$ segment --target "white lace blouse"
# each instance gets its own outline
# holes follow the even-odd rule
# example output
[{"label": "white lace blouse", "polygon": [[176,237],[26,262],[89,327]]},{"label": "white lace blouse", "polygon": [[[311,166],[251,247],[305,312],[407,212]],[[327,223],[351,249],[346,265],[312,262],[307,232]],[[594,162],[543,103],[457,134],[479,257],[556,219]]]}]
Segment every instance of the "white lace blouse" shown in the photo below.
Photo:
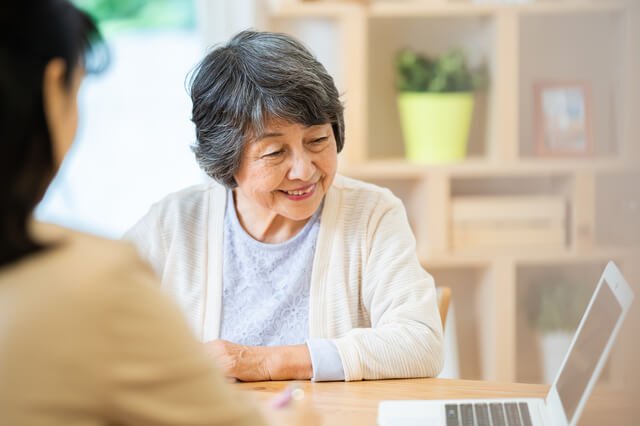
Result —
[{"label": "white lace blouse", "polygon": [[251,346],[277,346],[307,343],[311,356],[315,381],[344,379],[341,360],[334,344],[328,339],[309,339],[309,299],[312,268],[320,222],[321,205],[302,229],[292,238],[280,244],[270,244],[257,241],[246,232],[238,220],[232,192],[228,190],[227,197],[228,201],[224,219],[221,324],[220,339]]}]

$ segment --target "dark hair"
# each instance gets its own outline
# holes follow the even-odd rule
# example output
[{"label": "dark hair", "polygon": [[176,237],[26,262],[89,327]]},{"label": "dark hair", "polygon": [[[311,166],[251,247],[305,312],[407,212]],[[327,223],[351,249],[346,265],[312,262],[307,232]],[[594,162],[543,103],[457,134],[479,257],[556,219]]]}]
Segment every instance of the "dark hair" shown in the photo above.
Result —
[{"label": "dark hair", "polygon": [[343,108],[333,79],[322,65],[300,42],[285,34],[265,32],[243,31],[235,36],[225,45],[216,48],[207,55],[195,69],[190,82],[190,92],[193,104],[192,119],[196,127],[196,142],[192,149],[201,168],[211,177],[230,189],[236,186],[234,176],[239,168],[244,145],[251,137],[260,138],[267,120],[275,118],[308,126],[331,123],[339,153],[344,145],[344,129]]},{"label": "dark hair", "polygon": [[87,66],[87,55],[91,47],[100,37],[97,27],[89,16],[75,7],[67,0],[33,0],[29,1],[5,1],[0,6],[0,115],[0,198],[2,202],[0,210],[0,265],[5,265],[41,248],[29,235],[27,226],[33,210],[44,194],[48,185],[55,174],[49,130],[46,122],[43,101],[43,76],[46,65],[54,58],[61,58],[66,63],[65,83],[70,87],[73,70],[79,65]]}]

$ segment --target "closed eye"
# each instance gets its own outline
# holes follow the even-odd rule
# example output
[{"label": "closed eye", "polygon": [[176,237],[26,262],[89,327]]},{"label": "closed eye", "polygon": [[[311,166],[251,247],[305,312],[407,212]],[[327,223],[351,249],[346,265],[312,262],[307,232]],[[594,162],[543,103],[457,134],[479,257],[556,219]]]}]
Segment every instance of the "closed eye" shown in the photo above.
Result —
[{"label": "closed eye", "polygon": [[282,150],[278,150],[280,151],[275,151],[264,155],[263,157],[268,158],[272,158],[276,157],[280,155],[285,151]]},{"label": "closed eye", "polygon": [[323,142],[329,139],[327,138],[329,137],[324,136],[326,137],[322,137],[315,139],[312,140],[311,143],[318,143]]}]

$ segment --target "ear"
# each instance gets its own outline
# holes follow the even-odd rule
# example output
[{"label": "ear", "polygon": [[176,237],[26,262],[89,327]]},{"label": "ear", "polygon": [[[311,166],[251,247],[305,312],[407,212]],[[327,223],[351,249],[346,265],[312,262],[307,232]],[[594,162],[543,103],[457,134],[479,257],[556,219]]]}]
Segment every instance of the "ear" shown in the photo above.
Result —
[{"label": "ear", "polygon": [[66,65],[64,60],[60,58],[54,58],[45,67],[43,78],[43,97],[45,116],[48,124],[50,128],[54,121],[54,116],[62,109],[65,98],[64,93],[65,88],[64,77],[66,69]]},{"label": "ear", "polygon": [[69,95],[68,93],[69,89],[65,81],[66,64],[64,60],[60,58],[54,58],[46,65],[43,76],[43,106],[47,125],[52,146],[53,159],[56,167],[60,165],[69,147],[70,143],[65,140],[65,116],[68,110]]}]

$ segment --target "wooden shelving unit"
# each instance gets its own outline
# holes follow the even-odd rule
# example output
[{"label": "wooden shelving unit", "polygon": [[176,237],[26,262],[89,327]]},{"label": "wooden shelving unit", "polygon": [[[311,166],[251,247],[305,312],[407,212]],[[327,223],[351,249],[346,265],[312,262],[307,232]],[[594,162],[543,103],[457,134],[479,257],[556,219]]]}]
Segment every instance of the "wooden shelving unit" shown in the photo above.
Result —
[{"label": "wooden shelving unit", "polygon": [[568,160],[559,160],[527,159],[513,162],[503,163],[495,161],[488,161],[482,158],[471,158],[457,164],[433,165],[423,165],[409,162],[404,159],[374,160],[359,164],[343,166],[341,172],[347,175],[365,180],[370,179],[418,179],[427,178],[432,173],[443,173],[453,177],[471,177],[551,175],[568,175],[579,172],[612,173],[633,171],[637,166],[630,162],[614,157],[609,158]]},{"label": "wooden shelving unit", "polygon": [[[602,2],[590,1],[568,1],[513,4],[487,3],[455,2],[432,2],[409,1],[405,2],[375,2],[370,5],[370,16],[383,17],[413,17],[436,16],[490,16],[497,13],[514,12],[521,14],[553,14],[600,13],[610,11],[618,12],[626,9],[627,3],[620,1],[606,1]],[[309,5],[303,3],[304,8]]]},{"label": "wooden shelving unit", "polygon": [[[621,11],[625,9],[628,3],[621,1],[564,1],[556,3],[544,2],[533,4],[515,4],[454,2],[403,1],[399,2],[389,1],[375,1],[366,7],[366,13],[372,17],[408,17],[441,16],[491,16],[498,12],[515,11],[521,14],[545,14],[552,13],[556,14],[577,13],[600,13],[604,11]],[[353,3],[336,1],[332,2],[322,1],[297,1],[283,1],[277,9],[272,12],[272,18],[294,18],[339,17],[342,13],[355,9],[359,9],[363,7]]]},{"label": "wooden shelving unit", "polygon": [[[405,203],[416,236],[420,260],[435,277],[453,280],[458,271],[466,271],[463,279],[471,282],[443,282],[473,289],[478,316],[468,323],[476,324],[477,348],[468,348],[480,354],[479,371],[469,377],[513,382],[519,379],[517,331],[517,297],[519,273],[522,267],[559,268],[603,264],[610,260],[617,261],[630,280],[640,278],[636,264],[640,254],[637,245],[604,241],[599,237],[607,218],[598,217],[601,178],[618,175],[622,186],[640,177],[640,121],[633,115],[640,111],[640,97],[629,94],[640,86],[639,6],[631,1],[578,1],[536,2],[515,5],[465,2],[377,1],[366,4],[339,2],[308,2],[288,0],[272,11],[268,29],[292,33],[307,43],[334,75],[345,101],[346,143],[339,163],[342,174],[390,187]],[[483,118],[478,126],[472,126],[468,159],[456,164],[425,166],[404,161],[402,137],[396,111],[392,58],[396,51],[407,46],[434,55],[458,45],[487,62],[492,84],[476,114]],[[503,190],[512,193],[550,193],[565,197],[568,205],[566,246],[555,249],[539,249],[464,251],[451,249],[451,201],[455,196]],[[615,116],[596,111],[596,153],[592,158],[539,158],[534,155],[533,142],[532,83],[536,80],[567,79],[575,73],[577,79],[594,81],[594,104],[616,103]],[[325,28],[316,40],[305,25]],[[545,34],[545,41],[537,42],[535,30]],[[547,43],[554,36],[562,41],[556,45]],[[576,63],[562,59],[574,55]],[[570,32],[562,32],[565,20]],[[334,37],[327,47],[327,35]]]},{"label": "wooden shelving unit", "polygon": [[568,249],[549,250],[535,249],[523,250],[516,253],[511,253],[507,250],[488,253],[476,252],[463,252],[440,255],[419,254],[421,261],[426,267],[437,268],[462,267],[483,267],[490,266],[495,259],[508,259],[516,265],[561,265],[581,263],[605,262],[612,259],[625,259],[640,258],[640,250],[636,247],[602,247],[583,253]]}]

